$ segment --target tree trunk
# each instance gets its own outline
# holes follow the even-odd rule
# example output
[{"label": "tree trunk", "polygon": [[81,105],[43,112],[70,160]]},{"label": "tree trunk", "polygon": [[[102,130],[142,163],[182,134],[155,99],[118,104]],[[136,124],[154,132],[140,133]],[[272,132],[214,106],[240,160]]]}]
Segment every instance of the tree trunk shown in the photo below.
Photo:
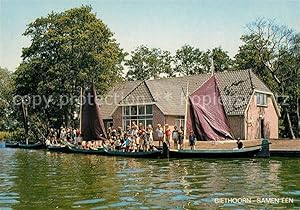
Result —
[{"label": "tree trunk", "polygon": [[287,116],[287,118],[288,128],[292,139],[296,139],[294,133],[292,126],[291,119],[290,121],[290,116],[289,112],[286,112]]}]

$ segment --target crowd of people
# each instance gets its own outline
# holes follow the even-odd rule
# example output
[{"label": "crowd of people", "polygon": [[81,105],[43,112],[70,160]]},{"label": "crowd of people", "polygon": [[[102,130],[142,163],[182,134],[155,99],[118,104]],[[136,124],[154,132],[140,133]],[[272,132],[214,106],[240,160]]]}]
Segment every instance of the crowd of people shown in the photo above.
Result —
[{"label": "crowd of people", "polygon": [[[126,151],[149,151],[154,149],[154,133],[156,134],[158,141],[158,146],[161,147],[162,143],[165,141],[169,148],[179,149],[183,149],[184,133],[184,128],[182,125],[179,129],[175,125],[172,132],[168,124],[164,124],[164,128],[161,124],[157,124],[155,131],[151,124],[146,127],[141,123],[137,125],[134,121],[131,126],[129,124],[124,132],[120,126],[116,129],[110,127],[108,130],[108,136],[110,148],[112,150],[118,150],[122,149]],[[193,132],[191,130],[189,137],[189,142],[192,150],[195,149],[196,138]],[[171,145],[171,140],[173,140],[174,144],[175,145]]]},{"label": "crowd of people", "polygon": [[[110,150],[125,151],[129,152],[142,151],[151,151],[156,149],[154,143],[154,135],[156,134],[158,141],[158,146],[161,147],[163,142],[165,141],[169,148],[179,149],[177,150],[183,149],[184,133],[184,127],[182,126],[178,129],[176,125],[172,131],[167,123],[163,126],[158,123],[156,129],[153,129],[152,125],[145,126],[141,123],[137,125],[134,121],[132,124],[127,126],[125,131],[120,127],[115,128],[109,127],[107,131],[107,140],[84,141],[81,134],[79,129],[71,128],[73,127],[57,129],[51,128],[46,142],[47,145],[57,145],[66,142],[70,143],[77,146],[82,149],[96,149],[100,147],[104,147]],[[191,130],[189,137],[189,141],[192,151],[195,147],[196,137]],[[171,140],[173,140],[173,145],[171,145]]]}]

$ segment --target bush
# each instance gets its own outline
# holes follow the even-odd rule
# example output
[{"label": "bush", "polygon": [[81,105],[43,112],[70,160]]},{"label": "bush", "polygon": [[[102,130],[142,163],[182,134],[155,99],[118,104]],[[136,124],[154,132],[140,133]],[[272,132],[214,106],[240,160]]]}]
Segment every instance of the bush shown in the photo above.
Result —
[{"label": "bush", "polygon": [[0,141],[7,139],[11,137],[11,133],[3,131],[0,131]]}]

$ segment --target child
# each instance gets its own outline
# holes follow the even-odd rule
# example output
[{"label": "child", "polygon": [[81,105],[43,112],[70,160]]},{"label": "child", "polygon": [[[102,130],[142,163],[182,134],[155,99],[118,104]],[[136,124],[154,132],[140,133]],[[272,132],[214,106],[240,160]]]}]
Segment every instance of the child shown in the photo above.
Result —
[{"label": "child", "polygon": [[196,137],[194,133],[192,132],[194,131],[190,131],[189,139],[190,147],[191,145],[191,150],[194,150],[195,148]]}]

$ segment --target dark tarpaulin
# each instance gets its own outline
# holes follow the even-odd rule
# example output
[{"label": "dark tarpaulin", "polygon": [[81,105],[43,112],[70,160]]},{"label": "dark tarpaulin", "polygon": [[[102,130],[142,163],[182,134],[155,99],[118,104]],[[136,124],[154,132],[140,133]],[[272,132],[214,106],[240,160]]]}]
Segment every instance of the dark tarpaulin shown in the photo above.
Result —
[{"label": "dark tarpaulin", "polygon": [[215,76],[213,76],[208,80],[192,94],[190,95],[189,100],[189,104],[187,118],[187,124],[188,130],[193,130],[198,140],[216,140],[233,139],[226,114],[224,108],[221,98],[220,92],[216,82]]},{"label": "dark tarpaulin", "polygon": [[98,140],[102,139],[103,140],[107,138],[103,121],[101,115],[99,104],[97,102],[97,98],[95,89],[94,84],[90,89],[86,91],[85,97],[83,101],[82,114],[82,130],[83,140],[87,141],[92,140]]}]

